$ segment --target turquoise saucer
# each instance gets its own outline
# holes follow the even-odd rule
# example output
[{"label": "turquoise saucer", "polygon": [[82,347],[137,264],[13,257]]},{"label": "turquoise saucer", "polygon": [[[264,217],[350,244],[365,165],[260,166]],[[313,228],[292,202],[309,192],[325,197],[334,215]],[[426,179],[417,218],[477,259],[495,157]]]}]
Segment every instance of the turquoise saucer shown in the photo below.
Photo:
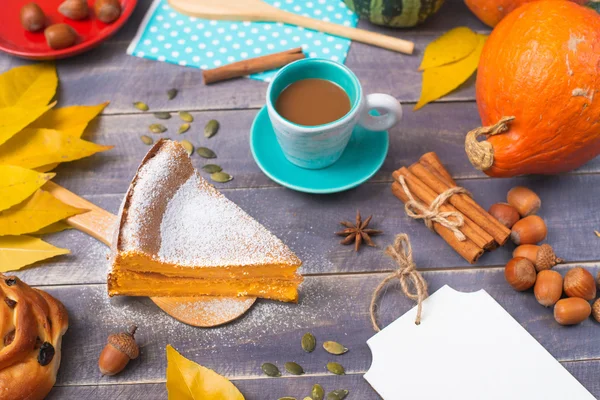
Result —
[{"label": "turquoise saucer", "polygon": [[269,178],[285,187],[301,192],[322,194],[339,192],[353,188],[363,183],[373,176],[381,167],[387,154],[389,146],[388,131],[372,132],[358,126],[354,130],[347,147],[339,160],[334,164],[326,168],[317,170],[304,169],[293,164],[286,159],[278,143],[265,106],[258,113],[252,125],[250,137],[250,145],[253,156],[259,167]]}]

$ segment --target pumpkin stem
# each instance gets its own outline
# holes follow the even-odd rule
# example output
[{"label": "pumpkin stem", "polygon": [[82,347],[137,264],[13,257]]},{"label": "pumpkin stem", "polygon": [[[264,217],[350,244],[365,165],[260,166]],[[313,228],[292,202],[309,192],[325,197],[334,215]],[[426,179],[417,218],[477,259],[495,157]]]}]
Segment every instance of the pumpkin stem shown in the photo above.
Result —
[{"label": "pumpkin stem", "polygon": [[509,123],[515,119],[514,115],[509,117],[502,117],[496,124],[485,127],[479,127],[469,132],[466,137],[465,142],[465,149],[468,157],[472,165],[478,170],[485,171],[493,165],[494,159],[494,150],[492,145],[487,141],[478,141],[478,138],[482,136],[488,137],[505,132],[509,129]]}]

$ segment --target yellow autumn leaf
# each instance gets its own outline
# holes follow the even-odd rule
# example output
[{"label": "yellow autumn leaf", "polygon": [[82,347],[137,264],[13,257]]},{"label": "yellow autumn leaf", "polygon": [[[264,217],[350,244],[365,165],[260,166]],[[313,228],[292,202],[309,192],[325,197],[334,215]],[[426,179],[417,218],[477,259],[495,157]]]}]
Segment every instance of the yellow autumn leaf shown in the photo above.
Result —
[{"label": "yellow autumn leaf", "polygon": [[41,116],[53,107],[56,103],[55,102],[49,105],[39,106],[33,106],[26,108],[14,106],[12,107],[0,108],[0,145],[4,143]]},{"label": "yellow autumn leaf", "polygon": [[0,212],[0,236],[7,235],[17,235],[39,231],[41,229],[49,225],[74,215],[80,214],[89,210],[80,209],[73,207],[62,202],[44,190],[38,189],[34,194],[24,201],[4,211]]},{"label": "yellow autumn leaf", "polygon": [[45,174],[21,167],[8,165],[0,165],[0,211],[11,207],[23,201],[56,175],[53,173]]},{"label": "yellow autumn leaf", "polygon": [[110,149],[114,146],[104,146],[82,140],[54,130],[46,129],[31,129],[27,128],[15,136],[0,147],[0,164],[5,164],[21,166],[25,168],[34,168],[57,162],[63,162],[70,161],[86,157],[98,152],[105,151]]},{"label": "yellow autumn leaf", "polygon": [[74,228],[65,221],[58,221],[39,230],[31,233],[30,234],[35,236],[48,234],[60,232],[66,230]]},{"label": "yellow autumn leaf", "polygon": [[[57,130],[70,136],[80,138],[91,120],[101,113],[110,102],[106,102],[92,106],[73,106],[54,109],[47,112],[31,124],[28,128],[44,128]],[[60,163],[53,163],[34,168],[39,172],[47,172],[52,170],[57,167]]]},{"label": "yellow autumn leaf", "polygon": [[0,237],[0,272],[15,271],[39,261],[60,255],[71,253],[69,250],[55,247],[38,238],[22,235],[20,236],[4,236]]},{"label": "yellow autumn leaf", "polygon": [[17,67],[0,74],[0,108],[15,107],[28,108],[38,108],[42,106],[46,106],[52,99],[56,92],[58,81],[55,65],[51,63],[41,63]]},{"label": "yellow autumn leaf", "polygon": [[463,59],[443,66],[426,69],[423,73],[423,80],[421,94],[420,98],[413,110],[418,110],[426,104],[440,98],[455,89],[463,83],[476,71],[483,46],[487,37],[484,35],[478,35],[479,42],[476,49],[470,55]]},{"label": "yellow autumn leaf", "polygon": [[28,128],[38,128],[51,129],[59,131],[70,136],[80,138],[89,122],[102,112],[109,103],[105,102],[94,106],[78,106],[80,105],[52,109],[33,122]]},{"label": "yellow autumn leaf", "polygon": [[166,385],[168,393],[168,400],[244,400],[244,396],[240,392],[229,380],[210,369],[204,367],[189,360],[182,356],[171,346],[167,345],[166,351],[167,357]]},{"label": "yellow autumn leaf", "polygon": [[419,68],[420,71],[430,68],[436,67],[454,62],[465,58],[475,50],[479,42],[478,35],[470,29],[466,27],[457,27],[447,32],[427,45],[425,49],[423,59]]}]

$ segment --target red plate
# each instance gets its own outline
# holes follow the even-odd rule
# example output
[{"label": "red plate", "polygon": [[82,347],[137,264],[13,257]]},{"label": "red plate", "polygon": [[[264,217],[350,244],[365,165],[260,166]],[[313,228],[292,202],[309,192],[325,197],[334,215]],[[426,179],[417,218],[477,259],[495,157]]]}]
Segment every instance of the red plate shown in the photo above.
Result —
[{"label": "red plate", "polygon": [[[87,0],[90,7],[90,16],[86,19],[78,21],[71,20],[58,13],[57,9],[63,0],[1,0],[0,23],[0,50],[19,57],[38,60],[47,60],[64,58],[82,53],[98,45],[118,31],[131,15],[138,0],[121,0],[122,8],[121,17],[111,24],[106,24],[98,20],[93,13],[93,5],[96,0]],[[26,31],[20,23],[20,10],[22,6],[33,1],[40,6],[47,16],[47,26],[56,23],[66,23],[73,27],[80,37],[74,46],[60,50],[53,50],[47,45],[43,30],[34,33]]]}]

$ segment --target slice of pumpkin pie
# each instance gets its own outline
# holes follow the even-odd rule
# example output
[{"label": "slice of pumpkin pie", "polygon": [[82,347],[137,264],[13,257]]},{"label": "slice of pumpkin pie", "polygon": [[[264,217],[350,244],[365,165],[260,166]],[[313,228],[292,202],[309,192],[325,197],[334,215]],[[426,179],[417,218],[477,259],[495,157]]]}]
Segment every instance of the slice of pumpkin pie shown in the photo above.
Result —
[{"label": "slice of pumpkin pie", "polygon": [[235,204],[220,193],[195,170],[187,153],[179,143],[161,139],[147,154],[133,180],[122,204],[111,255],[111,270],[108,276],[108,295],[175,297],[207,295],[214,296],[247,296],[294,302],[298,299],[297,288],[303,278],[295,272],[302,265],[297,256],[279,239]]}]

